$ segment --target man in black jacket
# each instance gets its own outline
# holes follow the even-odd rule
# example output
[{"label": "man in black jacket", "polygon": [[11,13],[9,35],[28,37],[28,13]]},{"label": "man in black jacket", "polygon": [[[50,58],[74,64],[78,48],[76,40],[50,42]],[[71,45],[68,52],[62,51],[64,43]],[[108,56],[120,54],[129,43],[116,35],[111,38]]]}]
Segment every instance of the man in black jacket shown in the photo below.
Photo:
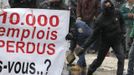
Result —
[{"label": "man in black jacket", "polygon": [[9,0],[9,5],[10,3],[11,8],[36,8],[36,0]]},{"label": "man in black jacket", "polygon": [[110,47],[112,47],[116,56],[118,60],[118,64],[117,75],[123,75],[124,63],[124,51],[123,51],[121,42],[124,34],[125,34],[125,30],[124,21],[122,17],[122,16],[119,11],[115,10],[114,5],[112,2],[113,1],[107,0],[102,0],[101,5],[102,11],[103,11],[98,17],[96,20],[93,33],[92,37],[90,37],[81,47],[77,48],[82,51],[83,50],[87,50],[85,49],[94,42],[98,37],[99,36],[101,36],[101,45],[99,49],[97,57],[90,66],[89,66],[87,75],[92,75],[92,73],[96,71],[96,70],[102,63],[105,58],[106,55],[109,50]]}]

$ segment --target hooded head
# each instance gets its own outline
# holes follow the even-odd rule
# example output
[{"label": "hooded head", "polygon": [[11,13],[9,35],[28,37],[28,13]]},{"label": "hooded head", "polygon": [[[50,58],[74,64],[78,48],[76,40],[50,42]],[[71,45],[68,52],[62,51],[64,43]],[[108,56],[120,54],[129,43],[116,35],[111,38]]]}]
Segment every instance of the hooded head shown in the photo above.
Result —
[{"label": "hooded head", "polygon": [[114,1],[112,0],[101,0],[101,8],[103,11],[103,13],[112,14],[114,11]]}]

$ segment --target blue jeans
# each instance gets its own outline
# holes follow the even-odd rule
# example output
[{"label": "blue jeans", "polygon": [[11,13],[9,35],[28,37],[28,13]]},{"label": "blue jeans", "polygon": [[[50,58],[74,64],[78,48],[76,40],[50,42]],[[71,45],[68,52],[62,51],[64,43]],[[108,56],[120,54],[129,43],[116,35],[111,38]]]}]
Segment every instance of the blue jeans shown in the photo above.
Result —
[{"label": "blue jeans", "polygon": [[129,57],[128,68],[127,73],[128,71],[127,75],[134,75],[134,41],[130,49],[129,53]]},{"label": "blue jeans", "polygon": [[[76,26],[77,34],[76,32],[77,37],[76,35],[77,39],[78,40],[76,40],[78,45],[80,46],[84,45],[83,44],[86,40],[86,39],[92,35],[92,28],[89,26],[83,21],[77,21],[75,25]],[[79,56],[79,59],[77,63],[80,67],[86,67],[85,53],[83,53],[83,54]],[[79,31],[80,28],[82,31]]]},{"label": "blue jeans", "polygon": [[81,67],[86,67],[86,62],[85,57],[85,53],[83,53],[83,54],[79,56],[79,61],[78,59],[77,64]]}]

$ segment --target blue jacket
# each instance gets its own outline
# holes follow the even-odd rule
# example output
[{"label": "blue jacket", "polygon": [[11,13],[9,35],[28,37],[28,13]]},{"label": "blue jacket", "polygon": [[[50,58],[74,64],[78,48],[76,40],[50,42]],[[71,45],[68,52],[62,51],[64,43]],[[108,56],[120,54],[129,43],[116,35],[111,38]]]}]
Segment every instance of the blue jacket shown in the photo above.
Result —
[{"label": "blue jacket", "polygon": [[78,22],[77,20],[75,24],[76,32],[76,39],[78,44],[80,45],[84,43],[86,39],[92,35],[92,29],[84,22],[80,20]]}]

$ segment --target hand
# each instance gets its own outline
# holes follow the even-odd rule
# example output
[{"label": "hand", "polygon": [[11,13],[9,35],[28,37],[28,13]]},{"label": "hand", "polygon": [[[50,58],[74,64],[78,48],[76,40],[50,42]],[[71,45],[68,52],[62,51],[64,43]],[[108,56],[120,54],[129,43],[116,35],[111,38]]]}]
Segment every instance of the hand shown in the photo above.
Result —
[{"label": "hand", "polygon": [[69,50],[67,51],[66,52],[66,56],[72,53],[75,53],[73,51]]},{"label": "hand", "polygon": [[131,18],[133,18],[133,14],[132,13],[128,13],[128,17]]},{"label": "hand", "polygon": [[134,18],[134,13],[133,15],[133,20]]},{"label": "hand", "polygon": [[75,53],[78,57],[79,56],[85,52],[84,48],[83,48],[79,46],[80,47],[75,48]]},{"label": "hand", "polygon": [[82,18],[81,17],[77,17],[76,22],[76,23],[82,20]]},{"label": "hand", "polygon": [[77,20],[81,20],[82,18],[81,17],[77,17]]},{"label": "hand", "polygon": [[68,33],[65,38],[67,40],[72,40],[73,38],[73,37],[72,33]]}]

